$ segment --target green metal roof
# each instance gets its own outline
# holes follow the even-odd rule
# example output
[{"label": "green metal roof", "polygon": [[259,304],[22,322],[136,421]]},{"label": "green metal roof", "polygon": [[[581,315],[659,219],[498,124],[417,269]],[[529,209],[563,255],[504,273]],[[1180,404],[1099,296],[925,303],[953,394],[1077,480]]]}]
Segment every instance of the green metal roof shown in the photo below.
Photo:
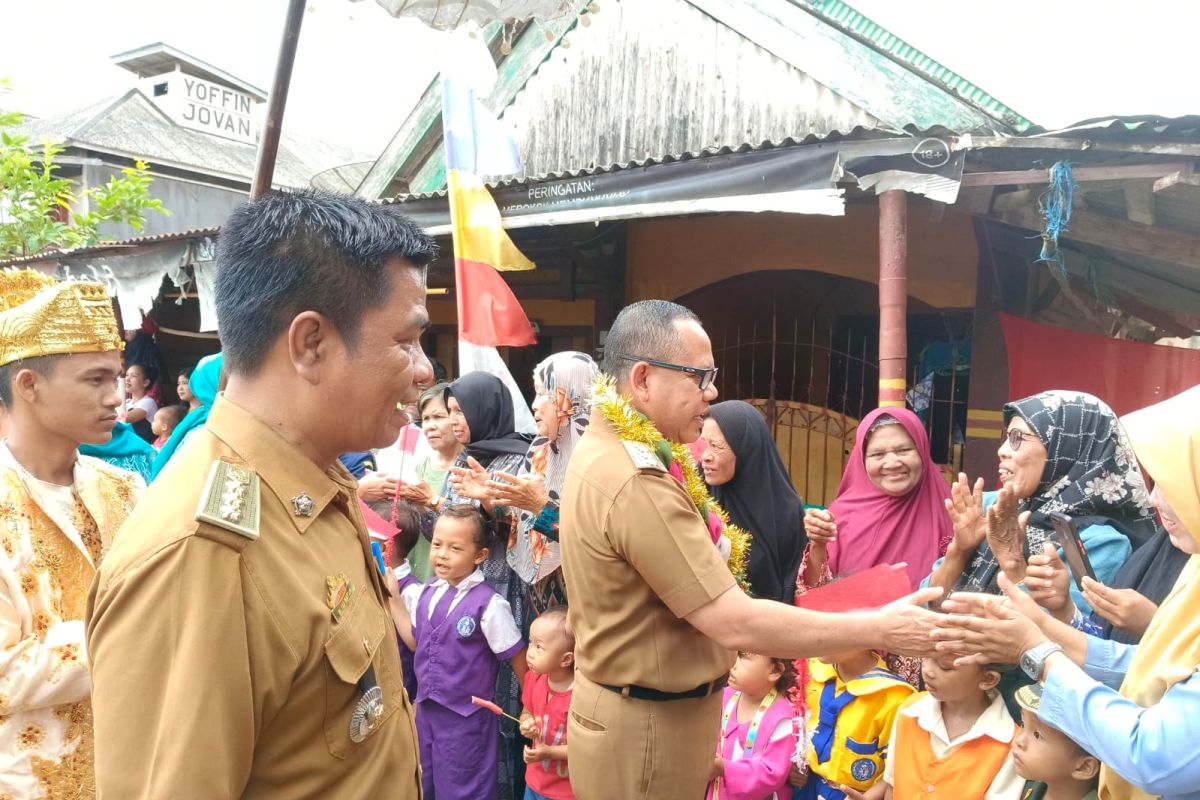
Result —
[{"label": "green metal roof", "polygon": [[[644,15],[651,6],[660,14],[684,14],[668,30],[685,29],[700,41],[698,11],[743,38],[756,57],[737,59],[738,49],[721,53],[732,72],[764,70],[760,51],[786,64],[879,122],[872,127],[895,131],[911,127],[921,130],[939,126],[962,132],[985,129],[1014,134],[1033,124],[968,81],[904,42],[839,0],[625,0]],[[364,196],[379,197],[396,173],[405,174],[411,194],[439,191],[445,185],[444,162],[440,138],[440,76],[435,79],[356,191]],[[499,81],[485,104],[496,113],[507,110],[578,21],[577,15],[567,15],[521,31],[508,55],[498,57]],[[527,166],[539,175],[641,159],[687,154],[704,148],[687,144],[662,151],[652,150],[662,132],[695,132],[691,116],[662,120],[660,114],[646,116],[647,131],[634,126],[631,134],[638,139],[638,152],[614,157],[608,151],[584,154],[570,163],[562,158],[557,137],[567,136],[564,126],[554,126],[536,141],[548,158],[526,158]],[[629,67],[619,60],[593,68],[591,84],[575,88],[551,107],[557,108],[603,94],[601,85],[615,85],[610,70]],[[754,146],[780,138],[756,129],[731,140],[704,141],[704,146]],[[631,37],[627,46],[663,47],[647,37]],[[785,136],[837,132],[801,127]],[[647,65],[664,69],[657,52],[645,56]],[[581,14],[588,0],[573,0]],[[498,30],[486,30],[488,41],[497,37]],[[608,138],[597,135],[596,142],[613,145]],[[824,106],[816,110],[833,119]],[[596,36],[597,24],[587,36]]]},{"label": "green metal roof", "polygon": [[1033,126],[1033,122],[1004,104],[981,88],[898,37],[841,0],[808,0],[806,6],[849,33],[856,36],[881,52],[892,57],[931,80],[940,84],[985,112],[1004,120],[1020,131]]}]

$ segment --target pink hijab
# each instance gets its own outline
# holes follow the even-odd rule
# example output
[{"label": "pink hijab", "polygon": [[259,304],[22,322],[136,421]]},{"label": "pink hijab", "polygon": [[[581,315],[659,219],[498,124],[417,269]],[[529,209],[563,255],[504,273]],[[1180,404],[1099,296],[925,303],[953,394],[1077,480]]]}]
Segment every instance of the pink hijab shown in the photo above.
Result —
[{"label": "pink hijab", "polygon": [[[855,446],[842,478],[837,497],[830,507],[838,529],[837,540],[828,547],[829,568],[835,576],[856,573],[880,564],[906,563],[908,576],[914,588],[929,574],[933,564],[953,537],[953,525],[943,502],[950,496],[949,487],[930,455],[930,444],[924,427],[914,412],[901,408],[879,408],[868,414],[858,426]],[[923,464],[923,475],[916,487],[905,496],[897,497],[886,494],[872,483],[865,468],[865,443],[872,426],[883,416],[890,416],[900,423],[916,445]]]}]

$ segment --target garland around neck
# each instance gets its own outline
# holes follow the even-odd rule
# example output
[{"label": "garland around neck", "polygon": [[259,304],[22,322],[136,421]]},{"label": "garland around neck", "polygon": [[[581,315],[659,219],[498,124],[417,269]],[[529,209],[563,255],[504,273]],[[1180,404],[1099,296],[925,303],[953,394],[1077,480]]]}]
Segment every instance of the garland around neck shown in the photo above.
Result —
[{"label": "garland around neck", "polygon": [[737,583],[745,592],[750,590],[746,575],[748,551],[752,543],[750,533],[730,523],[728,515],[710,494],[688,447],[682,444],[667,441],[647,417],[633,408],[628,399],[618,393],[614,381],[609,377],[601,375],[594,384],[594,407],[613,428],[621,440],[643,444],[652,449],[670,475],[680,482],[710,530],[725,536],[730,542],[730,554],[727,564]]}]

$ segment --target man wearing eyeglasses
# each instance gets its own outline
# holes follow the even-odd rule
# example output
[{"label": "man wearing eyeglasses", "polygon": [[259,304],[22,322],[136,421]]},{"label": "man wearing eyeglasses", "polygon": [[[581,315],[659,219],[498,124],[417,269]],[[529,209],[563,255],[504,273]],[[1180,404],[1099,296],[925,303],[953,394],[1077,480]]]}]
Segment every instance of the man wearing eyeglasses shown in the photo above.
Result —
[{"label": "man wearing eyeglasses", "polygon": [[[649,446],[624,439],[598,408],[570,462],[563,492],[560,531],[565,578],[571,594],[570,621],[577,639],[577,668],[568,726],[572,788],[579,800],[701,797],[714,771],[714,750],[720,717],[722,690],[737,650],[788,658],[804,658],[873,647],[918,656],[933,654],[930,633],[938,617],[917,605],[939,596],[939,589],[921,591],[880,611],[829,615],[749,597],[738,588],[690,496]],[[688,444],[698,439],[704,418],[717,395],[715,366],[710,341],[694,313],[675,303],[653,300],[631,304],[618,315],[607,338],[603,366],[632,410],[646,416],[667,441]]]}]

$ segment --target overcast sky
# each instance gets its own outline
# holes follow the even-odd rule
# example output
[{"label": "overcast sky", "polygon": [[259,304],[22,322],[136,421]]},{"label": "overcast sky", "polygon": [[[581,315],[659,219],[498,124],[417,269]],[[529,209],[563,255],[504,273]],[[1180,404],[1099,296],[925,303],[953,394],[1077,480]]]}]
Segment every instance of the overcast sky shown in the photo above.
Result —
[{"label": "overcast sky", "polygon": [[[1200,112],[1200,91],[1196,82],[1196,31],[1200,29],[1200,4],[1173,0],[1013,0],[965,3],[960,0],[848,0],[858,10],[1041,125],[1062,126],[1085,118],[1113,114],[1156,114],[1175,116]],[[79,107],[127,89],[133,77],[108,61],[113,54],[161,40],[268,90],[271,79],[287,0],[0,0],[6,35],[0,51],[0,76],[11,77],[18,91],[0,104],[41,116]],[[376,153],[387,143],[435,71],[445,40],[416,21],[391,19],[373,0],[309,0],[284,127]],[[664,2],[668,0],[622,0],[626,2]]]}]

